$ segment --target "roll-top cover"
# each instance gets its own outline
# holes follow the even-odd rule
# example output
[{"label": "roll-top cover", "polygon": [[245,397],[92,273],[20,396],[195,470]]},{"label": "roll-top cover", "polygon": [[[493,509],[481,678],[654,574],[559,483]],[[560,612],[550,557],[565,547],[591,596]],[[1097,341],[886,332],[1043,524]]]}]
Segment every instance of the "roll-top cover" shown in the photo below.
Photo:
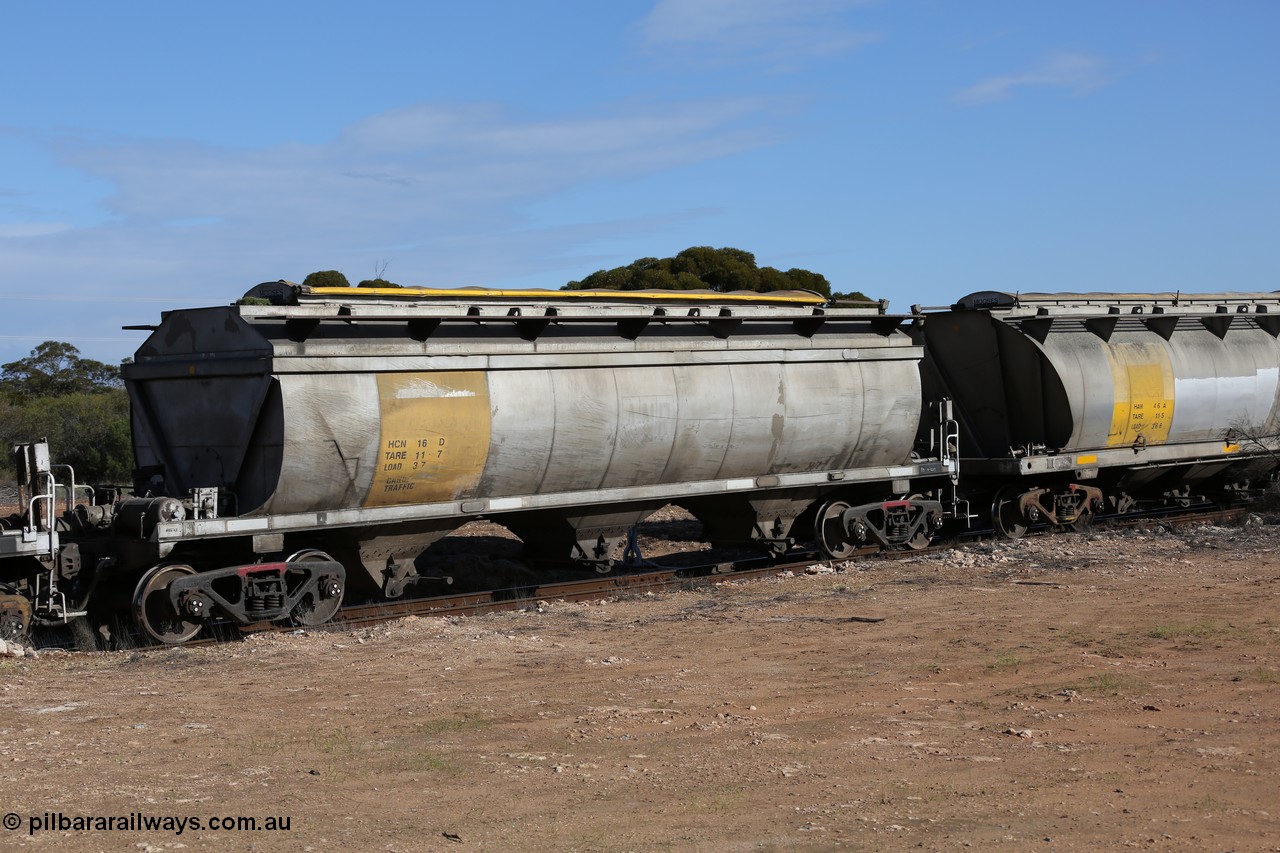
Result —
[{"label": "roll-top cover", "polygon": [[963,297],[952,306],[952,310],[992,311],[1009,315],[1035,314],[1064,316],[1068,315],[1170,313],[1183,314],[1220,313],[1280,313],[1280,291],[1266,292],[1228,292],[1209,294],[1185,294],[1178,292],[1121,294],[1113,293],[1025,293],[1001,291],[979,291]]}]

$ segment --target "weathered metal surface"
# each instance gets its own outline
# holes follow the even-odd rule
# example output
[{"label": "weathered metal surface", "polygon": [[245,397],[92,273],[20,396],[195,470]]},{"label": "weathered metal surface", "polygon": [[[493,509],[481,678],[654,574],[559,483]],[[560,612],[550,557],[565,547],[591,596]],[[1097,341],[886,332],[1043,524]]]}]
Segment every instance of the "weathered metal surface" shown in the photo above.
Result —
[{"label": "weathered metal surface", "polygon": [[237,497],[222,519],[164,525],[159,535],[217,528],[231,534],[260,528],[248,517],[270,518],[272,530],[314,524],[381,522],[623,501],[645,501],[768,487],[782,487],[875,477],[914,477],[924,470],[910,458],[922,407],[917,365],[922,353],[897,326],[904,318],[864,309],[822,311],[810,299],[720,301],[701,293],[694,304],[591,304],[503,300],[399,302],[387,298],[313,301],[293,306],[243,306],[170,312],[125,372],[134,407],[138,464],[153,467],[169,495],[214,485]]},{"label": "weathered metal surface", "polygon": [[[1247,294],[1124,296],[1053,294],[1014,295],[985,292],[964,298],[955,310],[930,314],[923,331],[932,367],[956,396],[959,412],[969,434],[965,456],[1007,457],[1018,447],[1030,456],[1045,452],[1080,453],[1126,447],[1138,454],[1160,445],[1220,441],[1232,427],[1244,426],[1265,436],[1280,432],[1280,348],[1275,335],[1280,302],[1275,294]],[[1238,453],[1240,448],[1224,441],[1215,449],[1218,454]]]}]

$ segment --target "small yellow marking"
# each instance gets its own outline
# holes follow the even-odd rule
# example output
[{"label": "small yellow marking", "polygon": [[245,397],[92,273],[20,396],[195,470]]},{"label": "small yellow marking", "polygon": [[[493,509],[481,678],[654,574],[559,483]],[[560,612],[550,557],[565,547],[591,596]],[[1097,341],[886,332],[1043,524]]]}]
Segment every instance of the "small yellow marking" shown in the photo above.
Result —
[{"label": "small yellow marking", "polygon": [[1097,462],[1097,456],[1093,454],[1086,455],[1078,455],[1075,462],[1079,465],[1093,464]]},{"label": "small yellow marking", "polygon": [[1223,450],[1224,453],[1238,453],[1241,449],[1241,445],[1237,444],[1225,444]]}]

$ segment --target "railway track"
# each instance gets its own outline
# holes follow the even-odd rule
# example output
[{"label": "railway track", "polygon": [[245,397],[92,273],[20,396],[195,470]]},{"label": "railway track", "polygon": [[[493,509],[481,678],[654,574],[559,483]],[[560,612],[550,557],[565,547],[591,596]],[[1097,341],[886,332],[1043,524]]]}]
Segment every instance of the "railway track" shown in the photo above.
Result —
[{"label": "railway track", "polygon": [[[919,550],[885,551],[875,547],[862,548],[842,560],[829,560],[813,550],[791,552],[779,561],[756,556],[683,566],[659,566],[630,572],[572,580],[346,606],[328,624],[304,629],[265,621],[240,627],[228,621],[211,623],[201,636],[183,645],[194,647],[230,643],[255,634],[292,632],[298,630],[340,632],[408,617],[466,617],[531,608],[541,601],[579,602],[704,586],[723,580],[745,580],[775,576],[788,571],[803,573],[815,567],[835,567],[859,561],[897,561],[945,551],[996,538],[994,529],[974,529]],[[1249,508],[1211,509],[1199,507],[1186,510],[1097,518],[1089,527],[1095,530],[1158,527],[1173,532],[1190,524],[1241,524],[1250,514]],[[39,648],[87,649],[104,641],[81,630],[68,637],[45,632],[39,638]],[[166,648],[141,641],[128,627],[117,624],[107,645],[116,648]],[[1061,535],[1067,532],[1047,527],[1029,532],[1032,537]]]},{"label": "railway track", "polygon": [[[817,565],[831,567],[859,560],[901,560],[955,549],[965,544],[994,538],[994,529],[968,531],[958,537],[919,550],[885,551],[874,547],[861,549],[844,560],[827,560],[814,551],[793,552],[783,561],[763,561],[760,557],[675,568],[665,568],[570,581],[348,606],[343,608],[333,620],[317,630],[340,631],[378,624],[407,616],[425,617],[470,616],[526,609],[540,601],[592,601],[624,594],[657,593],[730,579],[739,580],[776,576],[786,571],[803,572]],[[1100,517],[1090,527],[1099,530],[1158,526],[1171,532],[1188,525],[1214,523],[1239,523],[1250,514],[1248,508],[1210,509],[1196,508],[1191,511]],[[229,624],[214,632],[218,637],[195,642],[210,643],[261,632],[286,632],[299,629],[268,623],[259,623],[239,629]],[[1064,532],[1046,528],[1032,532],[1032,536],[1059,535]]]}]

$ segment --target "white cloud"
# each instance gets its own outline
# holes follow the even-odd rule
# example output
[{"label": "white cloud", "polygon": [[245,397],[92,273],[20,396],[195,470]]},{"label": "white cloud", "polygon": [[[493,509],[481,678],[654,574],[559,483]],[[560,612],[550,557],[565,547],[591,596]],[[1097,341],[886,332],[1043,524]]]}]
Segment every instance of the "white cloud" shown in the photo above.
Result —
[{"label": "white cloud", "polygon": [[877,36],[854,28],[845,19],[844,13],[867,0],[794,0],[784,3],[773,0],[660,0],[639,26],[646,46],[667,56],[674,50],[685,59],[698,59],[711,63],[749,61],[773,67],[848,52],[876,40]]},{"label": "white cloud", "polygon": [[26,223],[16,223],[0,224],[0,239],[11,238],[25,238],[46,236],[68,230],[71,226],[65,223],[43,222],[28,222]]},{"label": "white cloud", "polygon": [[407,230],[456,229],[510,218],[514,206],[592,180],[626,178],[733,154],[767,143],[772,135],[760,125],[769,105],[755,98],[693,103],[611,115],[553,120],[519,120],[493,106],[416,105],[373,116],[352,125],[329,144],[294,144],[259,150],[224,149],[183,141],[127,141],[107,146],[73,142],[59,146],[62,161],[116,186],[107,206],[123,222],[215,226],[256,231],[265,224],[281,235],[339,231],[350,241],[385,240]]},{"label": "white cloud", "polygon": [[1077,53],[1057,53],[1047,58],[1037,66],[1025,72],[988,78],[957,93],[953,98],[957,102],[966,105],[978,105],[1012,98],[1017,89],[1029,87],[1044,87],[1069,90],[1073,94],[1079,96],[1089,93],[1108,84],[1107,63],[1099,57]]},{"label": "white cloud", "polygon": [[[184,140],[114,139],[63,136],[48,144],[60,164],[112,187],[103,224],[72,229],[33,221],[1,227],[0,240],[0,293],[57,297],[57,311],[30,299],[6,303],[10,325],[40,337],[66,339],[127,324],[154,321],[153,312],[124,300],[161,298],[171,307],[225,303],[261,280],[302,276],[315,269],[338,268],[354,280],[373,276],[376,263],[391,261],[387,277],[408,285],[490,285],[550,273],[554,284],[585,274],[591,261],[571,256],[594,241],[659,232],[670,224],[666,217],[621,219],[616,211],[593,222],[543,227],[528,212],[540,203],[593,183],[633,179],[766,146],[777,137],[772,124],[786,111],[773,101],[751,98],[648,105],[572,117],[520,117],[493,105],[415,105],[364,118],[323,144],[296,143],[260,149],[225,148]],[[117,358],[129,350],[113,353],[95,351],[91,357]]]}]

